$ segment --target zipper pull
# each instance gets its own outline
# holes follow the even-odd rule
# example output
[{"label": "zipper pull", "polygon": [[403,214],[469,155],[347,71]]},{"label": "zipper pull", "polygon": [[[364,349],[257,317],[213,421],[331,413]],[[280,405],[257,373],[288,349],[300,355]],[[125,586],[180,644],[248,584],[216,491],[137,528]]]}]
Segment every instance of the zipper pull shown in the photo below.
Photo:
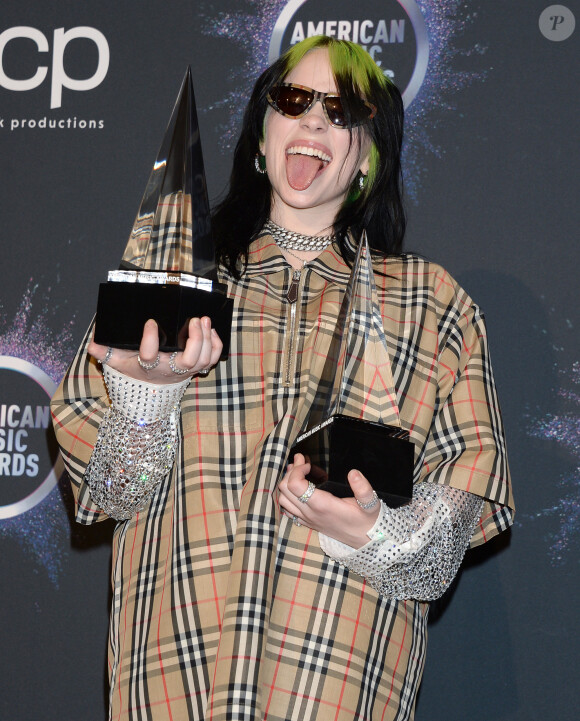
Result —
[{"label": "zipper pull", "polygon": [[295,303],[298,297],[298,289],[301,275],[301,271],[295,269],[293,272],[291,283],[287,292],[286,297],[287,301],[291,304]]}]

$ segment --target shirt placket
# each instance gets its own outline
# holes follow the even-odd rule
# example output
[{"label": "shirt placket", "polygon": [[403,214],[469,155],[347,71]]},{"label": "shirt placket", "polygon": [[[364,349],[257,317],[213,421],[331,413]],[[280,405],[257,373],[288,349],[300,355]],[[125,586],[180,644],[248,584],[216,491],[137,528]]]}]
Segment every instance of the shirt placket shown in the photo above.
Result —
[{"label": "shirt placket", "polygon": [[300,326],[302,315],[302,299],[306,269],[297,269],[289,268],[288,290],[285,295],[286,307],[286,330],[283,347],[282,370],[282,386],[287,387],[292,387],[295,378],[298,353]]}]

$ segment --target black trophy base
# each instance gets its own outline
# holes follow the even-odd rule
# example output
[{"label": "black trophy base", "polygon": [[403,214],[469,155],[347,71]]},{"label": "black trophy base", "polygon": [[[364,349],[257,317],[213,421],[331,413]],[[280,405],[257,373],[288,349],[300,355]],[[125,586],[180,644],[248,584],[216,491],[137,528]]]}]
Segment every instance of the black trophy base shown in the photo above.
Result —
[{"label": "black trophy base", "polygon": [[194,317],[209,316],[223,344],[222,358],[227,357],[230,343],[233,301],[220,291],[211,291],[174,284],[131,283],[110,281],[100,284],[95,327],[95,341],[99,344],[118,348],[135,350],[139,348],[145,322],[152,317],[159,325],[160,350],[166,352],[183,350],[187,341],[189,320]]},{"label": "black trophy base", "polygon": [[291,456],[297,452],[302,453],[312,465],[308,479],[318,487],[340,497],[353,497],[347,476],[351,469],[357,469],[367,478],[380,498],[389,506],[395,508],[408,502],[412,499],[414,456],[414,445],[408,438],[408,433],[399,427],[386,425],[337,414],[321,425],[299,437],[291,452]]}]

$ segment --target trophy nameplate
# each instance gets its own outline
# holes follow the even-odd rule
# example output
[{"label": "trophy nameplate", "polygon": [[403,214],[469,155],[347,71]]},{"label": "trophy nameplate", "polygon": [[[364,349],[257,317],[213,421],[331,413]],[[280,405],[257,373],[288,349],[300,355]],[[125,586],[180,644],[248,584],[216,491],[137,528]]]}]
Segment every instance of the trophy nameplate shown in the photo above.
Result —
[{"label": "trophy nameplate", "polygon": [[147,186],[119,270],[109,272],[107,283],[100,284],[95,327],[95,341],[100,344],[125,349],[139,349],[145,322],[152,318],[158,323],[160,350],[168,352],[183,350],[188,336],[188,326],[191,318],[208,316],[223,343],[222,357],[228,356],[234,300],[228,298],[226,286],[217,280],[210,214],[197,116],[190,68],[184,79]]}]

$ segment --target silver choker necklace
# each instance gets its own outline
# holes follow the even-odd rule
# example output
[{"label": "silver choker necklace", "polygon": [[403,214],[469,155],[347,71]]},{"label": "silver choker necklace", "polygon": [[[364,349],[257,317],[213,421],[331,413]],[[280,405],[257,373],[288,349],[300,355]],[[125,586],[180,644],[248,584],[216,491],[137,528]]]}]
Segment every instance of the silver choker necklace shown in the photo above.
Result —
[{"label": "silver choker necklace", "polygon": [[317,236],[311,236],[288,230],[281,227],[269,219],[264,226],[264,230],[270,233],[279,247],[283,249],[301,251],[305,252],[310,251],[322,251],[331,243],[335,240],[335,235]]}]

